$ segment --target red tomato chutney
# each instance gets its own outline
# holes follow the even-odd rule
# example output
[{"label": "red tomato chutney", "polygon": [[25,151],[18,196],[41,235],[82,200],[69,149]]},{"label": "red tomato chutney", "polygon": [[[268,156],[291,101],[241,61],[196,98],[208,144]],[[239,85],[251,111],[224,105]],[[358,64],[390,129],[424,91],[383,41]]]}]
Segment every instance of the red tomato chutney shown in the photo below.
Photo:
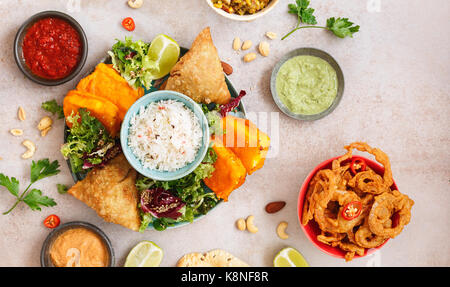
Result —
[{"label": "red tomato chutney", "polygon": [[60,79],[69,75],[78,64],[82,50],[82,46],[79,33],[67,22],[59,18],[49,17],[40,20],[33,24],[28,30],[24,38],[22,48],[25,61],[28,66],[35,75],[48,79]]}]

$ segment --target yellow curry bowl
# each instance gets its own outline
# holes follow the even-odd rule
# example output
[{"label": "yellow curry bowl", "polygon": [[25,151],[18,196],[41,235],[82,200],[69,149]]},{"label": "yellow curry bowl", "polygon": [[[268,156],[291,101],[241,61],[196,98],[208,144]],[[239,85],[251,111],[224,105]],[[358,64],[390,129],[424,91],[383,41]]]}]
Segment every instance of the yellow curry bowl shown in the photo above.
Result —
[{"label": "yellow curry bowl", "polygon": [[[274,9],[274,7],[281,1],[277,0],[271,0],[266,7],[259,11],[253,14],[249,14],[241,15],[227,12],[220,8],[215,7],[215,5],[212,0],[206,0],[207,4],[217,13],[221,15],[226,18],[237,21],[245,21],[249,22],[261,17],[269,12]],[[223,2],[227,2],[227,0],[222,0]],[[234,0],[230,0],[228,1],[232,1]]]}]

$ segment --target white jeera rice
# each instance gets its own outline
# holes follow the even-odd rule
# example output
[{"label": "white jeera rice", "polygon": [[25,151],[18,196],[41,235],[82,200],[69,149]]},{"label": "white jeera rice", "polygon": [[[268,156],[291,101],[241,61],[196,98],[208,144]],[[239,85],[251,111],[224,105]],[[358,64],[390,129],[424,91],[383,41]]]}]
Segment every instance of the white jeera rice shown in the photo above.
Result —
[{"label": "white jeera rice", "polygon": [[154,102],[145,107],[141,107],[138,113],[131,118],[129,131],[128,144],[135,155],[141,162],[144,168],[162,171],[174,171],[185,166],[195,160],[197,152],[201,146],[203,133],[199,121],[193,112],[181,102],[173,100],[165,100],[158,102]]}]

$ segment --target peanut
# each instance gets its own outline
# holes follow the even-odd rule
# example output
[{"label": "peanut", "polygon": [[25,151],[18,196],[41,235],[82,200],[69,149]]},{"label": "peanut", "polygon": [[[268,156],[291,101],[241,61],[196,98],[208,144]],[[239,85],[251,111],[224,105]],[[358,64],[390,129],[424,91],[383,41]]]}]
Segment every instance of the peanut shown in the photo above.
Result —
[{"label": "peanut", "polygon": [[244,219],[242,218],[241,218],[236,221],[236,225],[239,230],[244,231],[246,228],[246,223]]},{"label": "peanut", "polygon": [[23,130],[19,129],[12,129],[11,128],[10,133],[15,136],[19,136],[23,135]]},{"label": "peanut", "polygon": [[46,136],[49,131],[52,127],[50,126],[42,130],[41,131],[41,137],[42,137]]},{"label": "peanut", "polygon": [[254,53],[249,53],[245,55],[243,59],[245,63],[246,62],[250,62],[254,60],[255,60],[257,55]]},{"label": "peanut", "polygon": [[247,40],[243,42],[242,46],[242,50],[247,50],[251,48],[253,44],[251,40]]},{"label": "peanut", "polygon": [[266,37],[272,40],[276,39],[277,38],[277,34],[274,32],[266,32]]},{"label": "peanut", "polygon": [[37,127],[40,131],[44,130],[51,126],[53,122],[51,118],[47,116],[46,116],[42,118],[39,123]]},{"label": "peanut", "polygon": [[26,120],[26,115],[25,110],[21,107],[19,107],[18,112],[18,116],[19,120],[24,121]]},{"label": "peanut", "polygon": [[241,46],[241,42],[240,38],[236,37],[233,42],[233,48],[235,51],[239,51]]},{"label": "peanut", "polygon": [[259,45],[259,51],[262,56],[267,57],[269,55],[270,51],[270,47],[268,43],[269,42],[262,41]]}]

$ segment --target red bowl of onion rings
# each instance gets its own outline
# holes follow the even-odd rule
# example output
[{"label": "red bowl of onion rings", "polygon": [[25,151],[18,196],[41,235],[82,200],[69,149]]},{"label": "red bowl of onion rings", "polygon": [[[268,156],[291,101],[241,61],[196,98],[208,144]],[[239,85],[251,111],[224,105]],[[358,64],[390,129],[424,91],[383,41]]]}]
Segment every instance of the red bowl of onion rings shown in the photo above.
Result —
[{"label": "red bowl of onion rings", "polygon": [[[298,213],[300,225],[306,236],[318,249],[331,256],[339,258],[345,258],[346,252],[338,247],[334,247],[321,242],[316,237],[321,234],[321,230],[315,220],[311,220],[305,225],[302,224],[303,209],[306,195],[311,181],[318,171],[325,169],[331,169],[333,161],[341,157],[339,156],[327,160],[315,167],[306,178],[300,190],[298,201]],[[384,167],[377,163],[364,157],[354,155],[345,162],[357,160],[362,160],[366,163],[367,167],[371,168],[374,172],[380,175],[384,175]],[[363,256],[355,254],[353,258],[359,258],[371,254],[385,245],[389,239],[386,239],[382,244],[374,248],[366,249]],[[391,187],[393,189],[397,189],[395,181]]]}]

